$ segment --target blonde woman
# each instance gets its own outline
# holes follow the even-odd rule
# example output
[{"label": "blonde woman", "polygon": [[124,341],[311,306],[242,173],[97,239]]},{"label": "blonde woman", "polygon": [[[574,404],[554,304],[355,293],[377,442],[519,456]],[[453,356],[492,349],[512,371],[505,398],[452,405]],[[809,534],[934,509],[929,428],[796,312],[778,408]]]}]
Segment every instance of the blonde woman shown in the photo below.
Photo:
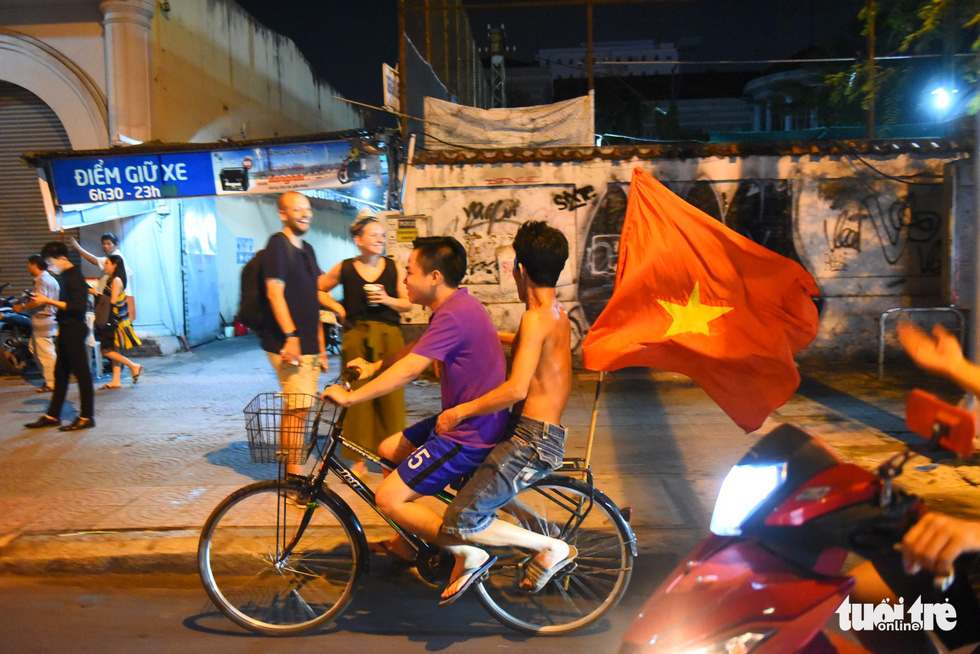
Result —
[{"label": "blonde woman", "polygon": [[[385,256],[386,232],[384,225],[373,215],[362,215],[352,225],[349,232],[360,251],[359,256],[340,262],[319,279],[320,303],[336,312],[345,326],[341,353],[343,365],[357,357],[373,362],[399,351],[404,345],[399,315],[411,309],[404,283],[404,273],[391,258]],[[404,395],[401,388],[389,394],[351,407],[346,416],[344,426],[345,436],[372,452],[376,452],[381,440],[404,429],[405,415]],[[354,462],[353,471],[362,476],[367,470],[366,464],[358,454],[347,452]],[[342,284],[344,298],[341,304],[330,298],[329,291]],[[365,382],[354,383],[355,389]]]}]

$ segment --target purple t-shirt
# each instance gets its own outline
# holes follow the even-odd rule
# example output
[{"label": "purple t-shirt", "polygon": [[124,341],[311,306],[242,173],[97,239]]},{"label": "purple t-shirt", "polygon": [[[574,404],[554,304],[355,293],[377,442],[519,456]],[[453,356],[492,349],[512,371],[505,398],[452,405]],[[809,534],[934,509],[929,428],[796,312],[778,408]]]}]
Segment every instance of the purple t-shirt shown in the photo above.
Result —
[{"label": "purple t-shirt", "polygon": [[[443,410],[475,399],[494,389],[506,380],[506,368],[500,340],[488,313],[479,300],[469,295],[466,289],[458,289],[433,313],[429,326],[412,350],[416,354],[438,360],[443,364],[441,372],[441,393]],[[454,429],[440,436],[468,446],[491,447],[501,440],[509,412],[502,410],[494,413],[465,420]]]}]

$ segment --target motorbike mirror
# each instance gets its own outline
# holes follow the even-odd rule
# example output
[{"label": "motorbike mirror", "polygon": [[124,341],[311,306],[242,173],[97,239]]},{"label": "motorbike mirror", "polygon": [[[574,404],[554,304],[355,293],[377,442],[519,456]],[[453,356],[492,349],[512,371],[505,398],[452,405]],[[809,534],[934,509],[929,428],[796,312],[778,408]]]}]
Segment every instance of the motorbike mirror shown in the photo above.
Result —
[{"label": "motorbike mirror", "polygon": [[908,398],[906,408],[906,422],[909,430],[930,440],[934,446],[940,446],[951,451],[964,458],[969,457],[973,451],[974,438],[976,434],[976,416],[970,411],[964,408],[951,405],[920,389],[913,389]]}]

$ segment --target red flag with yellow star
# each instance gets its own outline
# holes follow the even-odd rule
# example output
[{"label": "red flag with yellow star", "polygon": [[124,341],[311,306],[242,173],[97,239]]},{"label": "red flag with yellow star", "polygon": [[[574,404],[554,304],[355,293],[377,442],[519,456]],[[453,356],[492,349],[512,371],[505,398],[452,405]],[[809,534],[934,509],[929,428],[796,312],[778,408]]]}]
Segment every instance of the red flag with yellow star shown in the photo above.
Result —
[{"label": "red flag with yellow star", "polygon": [[608,371],[630,366],[644,366],[678,372],[692,378],[746,433],[759,428],[771,412],[786,402],[796,390],[801,380],[792,356],[813,341],[818,327],[817,310],[811,296],[820,294],[813,277],[798,264],[745,238],[675,195],[642,169],[634,169],[623,230],[621,234],[615,288],[609,302],[590,329],[582,345],[584,365],[591,370]]}]

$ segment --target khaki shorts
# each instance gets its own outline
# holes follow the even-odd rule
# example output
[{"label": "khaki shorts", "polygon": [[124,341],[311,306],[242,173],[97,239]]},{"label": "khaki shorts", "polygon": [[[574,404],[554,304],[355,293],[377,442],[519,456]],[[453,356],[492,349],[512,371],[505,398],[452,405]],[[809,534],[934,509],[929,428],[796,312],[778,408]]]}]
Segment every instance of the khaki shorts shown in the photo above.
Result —
[{"label": "khaki shorts", "polygon": [[267,352],[271,365],[277,373],[282,393],[298,393],[310,395],[317,395],[319,377],[321,370],[319,355],[301,355],[299,365],[294,365],[283,360],[279,354]]}]

